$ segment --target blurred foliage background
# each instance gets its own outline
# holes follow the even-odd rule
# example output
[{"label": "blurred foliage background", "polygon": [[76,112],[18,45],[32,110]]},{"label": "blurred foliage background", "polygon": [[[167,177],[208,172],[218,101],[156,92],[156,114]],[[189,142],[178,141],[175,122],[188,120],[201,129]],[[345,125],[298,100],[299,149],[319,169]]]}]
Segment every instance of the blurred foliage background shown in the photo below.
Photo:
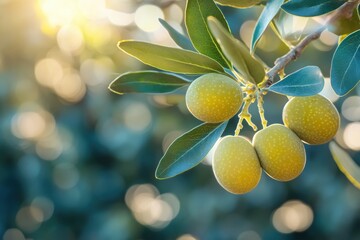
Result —
[{"label": "blurred foliage background", "polygon": [[[296,180],[286,183],[276,182],[264,174],[258,187],[251,193],[241,196],[230,195],[217,184],[211,169],[211,158],[207,157],[203,164],[175,178],[163,181],[155,180],[154,173],[157,163],[168,146],[178,136],[200,123],[187,112],[182,95],[114,95],[106,87],[120,73],[149,68],[117,49],[116,44],[120,39],[136,39],[169,46],[176,46],[158,22],[158,18],[163,18],[178,30],[183,32],[184,0],[0,0],[0,221],[0,237],[4,240],[43,239],[119,240],[126,239],[150,239],[205,240],[230,239],[247,240],[276,239],[360,239],[360,191],[353,186],[337,168],[328,150],[328,145],[307,146],[307,165],[302,175]],[[340,98],[332,92],[328,80],[322,93],[333,101],[341,113],[342,123],[336,141],[350,153],[359,164],[360,157],[360,87],[355,88],[348,96]],[[329,76],[331,56],[337,43],[337,36],[325,31],[320,38],[309,46],[299,60],[289,66],[287,73],[306,65],[319,65],[325,77]],[[234,34],[248,44],[255,22],[262,8],[242,9],[222,8]],[[259,45],[258,53],[269,65],[288,50],[272,31],[268,30]],[[265,99],[265,113],[270,123],[281,123],[281,111],[287,97],[268,93]],[[296,42],[306,33],[308,20],[297,18],[287,22],[283,32]],[[230,134],[235,130],[236,119],[232,119],[225,133]],[[251,139],[253,133],[247,125],[243,133]],[[258,114],[252,109],[256,124],[260,125]],[[317,24],[321,24],[321,19],[311,19]]]}]

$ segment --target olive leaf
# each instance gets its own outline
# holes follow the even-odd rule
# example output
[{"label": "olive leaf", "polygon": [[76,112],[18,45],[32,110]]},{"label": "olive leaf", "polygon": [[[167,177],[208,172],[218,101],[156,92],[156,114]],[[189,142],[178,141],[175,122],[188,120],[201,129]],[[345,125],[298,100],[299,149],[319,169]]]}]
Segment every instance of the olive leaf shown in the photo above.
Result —
[{"label": "olive leaf", "polygon": [[224,70],[219,63],[212,59],[204,55],[194,52],[186,50],[181,49],[162,46],[149,43],[129,40],[128,40],[118,42],[118,47],[125,52],[130,55],[136,58],[146,64],[153,67],[164,70],[178,73],[191,74],[198,74],[214,72],[223,73]]},{"label": "olive leaf", "polygon": [[348,179],[354,186],[360,189],[360,168],[354,161],[347,152],[346,152],[342,149],[334,142],[330,142],[329,146],[330,150],[331,153],[337,165],[340,170]]},{"label": "olive leaf", "polygon": [[258,41],[265,31],[267,27],[274,17],[278,12],[279,11],[284,0],[269,0],[266,5],[259,18],[254,29],[253,36],[252,34],[251,46],[250,51],[253,52],[255,51],[255,48]]},{"label": "olive leaf", "polygon": [[331,84],[335,92],[339,95],[344,95],[346,94],[357,85],[360,80],[360,30],[359,30],[347,36],[340,44],[337,48],[333,56],[331,64],[331,71],[330,76],[331,80]]},{"label": "olive leaf", "polygon": [[221,5],[237,8],[248,8],[259,4],[263,2],[263,0],[216,0],[217,3]]},{"label": "olive leaf", "polygon": [[328,13],[338,8],[348,0],[292,0],[282,5],[282,9],[283,9],[289,13],[295,15],[304,17],[308,17],[317,16]]},{"label": "olive leaf", "polygon": [[320,69],[316,66],[307,66],[291,74],[290,74],[280,81],[277,82],[269,87],[268,90],[281,94],[292,96],[309,96],[314,95],[318,93],[323,89],[324,85],[324,78],[322,74]]},{"label": "olive leaf", "polygon": [[229,68],[230,64],[223,54],[218,44],[212,35],[208,27],[207,22],[207,18],[210,16],[217,18],[222,26],[226,29],[226,31],[230,32],[228,25],[221,11],[216,5],[213,0],[187,0],[185,15],[185,21],[188,33],[191,41],[196,49],[201,53],[210,57],[214,59],[218,62],[224,67]]},{"label": "olive leaf", "polygon": [[109,88],[112,92],[119,94],[130,93],[167,93],[172,92],[183,86],[190,84],[189,81],[181,77],[171,74],[162,72],[152,71],[140,71],[138,72],[131,72],[125,73],[121,75],[112,82],[110,83]]},{"label": "olive leaf", "polygon": [[254,83],[261,83],[265,75],[265,70],[261,63],[256,60],[252,55],[251,57],[250,51],[244,44],[235,38],[228,32],[225,30],[217,19],[213,17],[209,17],[208,20],[209,27],[212,33],[219,44],[222,50],[226,56],[232,63],[244,79],[245,79]]},{"label": "olive leaf", "polygon": [[155,175],[157,179],[164,179],[173,177],[190,169],[194,167],[200,163],[205,157],[214,145],[225,129],[227,125],[227,122],[212,124],[214,123],[204,123],[194,128],[176,139],[170,146],[164,155],[161,159],[157,167]]},{"label": "olive leaf", "polygon": [[164,20],[163,19],[159,19],[159,21],[162,25],[168,32],[171,37],[180,48],[181,46],[181,48],[193,51],[195,50],[191,42],[187,37],[180,33],[175,29],[168,23]]}]

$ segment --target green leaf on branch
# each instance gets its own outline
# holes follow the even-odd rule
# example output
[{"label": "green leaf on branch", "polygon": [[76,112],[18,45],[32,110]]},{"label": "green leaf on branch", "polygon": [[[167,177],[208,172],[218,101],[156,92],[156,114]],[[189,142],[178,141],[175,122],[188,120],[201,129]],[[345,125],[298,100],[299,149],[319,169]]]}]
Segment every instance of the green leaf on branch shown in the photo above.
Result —
[{"label": "green leaf on branch", "polygon": [[118,94],[131,93],[167,93],[172,92],[190,83],[189,81],[182,78],[178,76],[162,72],[152,71],[141,71],[139,72],[131,72],[123,74],[117,78],[109,85],[109,89],[113,92]]},{"label": "green leaf on branch", "polygon": [[268,89],[273,92],[290,96],[310,96],[314,95],[318,93],[323,89],[324,85],[324,78],[322,74],[320,69],[316,66],[307,66],[291,74],[290,74],[280,81],[270,86]]},{"label": "green leaf on branch", "polygon": [[146,64],[153,67],[164,70],[178,73],[191,74],[198,74],[209,73],[213,72],[224,73],[224,70],[219,63],[212,59],[204,55],[190,51],[181,49],[162,46],[149,43],[136,41],[127,40],[125,41],[121,41],[118,43],[118,47],[125,52],[130,55],[136,58]]},{"label": "green leaf on branch", "polygon": [[217,3],[221,5],[237,8],[248,8],[259,4],[263,2],[263,0],[216,0]]},{"label": "green leaf on branch", "polygon": [[217,19],[213,17],[208,17],[208,23],[212,33],[215,38],[220,45],[221,48],[224,53],[244,79],[254,83],[261,83],[265,75],[265,70],[261,63],[251,56],[250,51],[244,44],[232,36],[221,24]]},{"label": "green leaf on branch", "polygon": [[171,37],[180,48],[181,46],[181,48],[193,51],[195,50],[191,42],[187,37],[180,33],[175,29],[168,23],[164,20],[163,19],[159,19],[159,21],[162,25],[168,32]]},{"label": "green leaf on branch", "polygon": [[337,94],[342,96],[346,94],[357,85],[360,80],[360,30],[359,30],[347,36],[340,44],[337,48],[332,58],[330,78],[331,78],[331,84],[334,90]]},{"label": "green leaf on branch", "polygon": [[219,46],[216,41],[213,37],[208,27],[207,22],[207,18],[210,16],[217,18],[222,25],[226,30],[226,31],[230,32],[228,25],[221,11],[212,0],[187,0],[186,10],[185,15],[185,21],[188,33],[191,40],[195,48],[201,53],[210,57],[214,59],[218,62],[224,67],[228,68],[230,64],[224,56]]},{"label": "green leaf on branch", "polygon": [[227,121],[222,123],[212,124],[208,123],[204,123],[194,128],[176,139],[170,146],[160,161],[156,170],[155,176],[159,179],[164,179],[173,177],[190,169],[194,167],[200,163],[205,157],[211,149],[222,134],[225,129],[227,125]]},{"label": "green leaf on branch", "polygon": [[360,168],[354,161],[346,151],[345,151],[341,148],[334,142],[330,142],[329,146],[330,150],[331,153],[337,165],[340,170],[348,179],[354,186],[360,189]]},{"label": "green leaf on branch", "polygon": [[262,36],[266,29],[269,24],[278,12],[279,11],[284,0],[269,0],[266,5],[259,18],[256,24],[252,37],[251,44],[251,49],[250,47],[251,52],[254,52],[255,50],[256,45],[260,38]]},{"label": "green leaf on branch", "polygon": [[309,17],[322,15],[330,12],[338,8],[346,2],[348,1],[346,0],[290,0],[281,7],[287,12],[294,15],[305,17]]}]

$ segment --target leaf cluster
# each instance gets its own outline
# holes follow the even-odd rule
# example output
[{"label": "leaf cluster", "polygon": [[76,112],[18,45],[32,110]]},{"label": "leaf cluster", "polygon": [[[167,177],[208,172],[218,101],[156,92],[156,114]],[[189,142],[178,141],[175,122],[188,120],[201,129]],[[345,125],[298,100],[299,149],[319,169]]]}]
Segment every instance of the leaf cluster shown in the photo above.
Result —
[{"label": "leaf cluster", "polygon": [[[270,91],[289,96],[310,96],[319,93],[324,85],[324,78],[318,66],[307,66],[285,76],[280,74],[281,80],[269,86],[267,72],[270,68],[255,54],[257,45],[268,26],[289,46],[293,45],[283,33],[282,29],[286,20],[285,16],[296,16],[305,17],[322,16],[327,17],[345,4],[347,0],[270,0],[266,1],[260,0],[186,0],[185,16],[186,35],[181,34],[163,19],[158,20],[180,48],[174,48],[132,40],[119,41],[118,46],[121,50],[156,70],[124,73],[118,77],[110,84],[109,89],[117,94],[132,93],[163,94],[173,92],[190,84],[193,75],[212,73],[217,73],[229,76],[245,87],[252,86],[261,91]],[[156,171],[156,177],[160,179],[169,178],[188,170],[200,163],[226,128],[227,122],[216,124],[203,123],[176,139],[171,145],[161,160]],[[336,49],[331,62],[331,83],[333,88],[338,95],[344,95],[353,89],[360,79],[360,36],[358,6],[350,18],[344,17],[338,19],[327,26],[329,30],[344,37]],[[255,26],[249,48],[240,40],[234,37],[224,16],[217,4],[237,8],[262,7],[262,11]],[[336,147],[332,147],[332,151],[337,151]]]}]

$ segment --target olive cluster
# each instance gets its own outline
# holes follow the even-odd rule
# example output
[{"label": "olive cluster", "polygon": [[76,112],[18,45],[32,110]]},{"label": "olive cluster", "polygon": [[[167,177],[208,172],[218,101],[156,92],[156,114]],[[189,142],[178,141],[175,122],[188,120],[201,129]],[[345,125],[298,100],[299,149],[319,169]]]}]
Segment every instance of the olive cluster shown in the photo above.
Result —
[{"label": "olive cluster", "polygon": [[[235,194],[244,194],[255,188],[259,182],[262,174],[262,169],[272,178],[279,181],[289,181],[294,179],[302,173],[306,162],[306,155],[303,142],[310,144],[322,144],[331,140],[335,135],[339,127],[340,116],[334,105],[327,99],[320,95],[305,97],[293,97],[288,101],[283,110],[283,124],[273,124],[257,132],[254,136],[252,142],[241,136],[226,136],[221,139],[216,147],[213,158],[213,172],[220,185],[228,191]],[[206,74],[192,82],[186,93],[186,103],[189,110],[195,117],[204,122],[215,123],[225,121],[234,116],[241,108],[243,101],[243,91],[237,82],[227,76],[219,74]]]}]

